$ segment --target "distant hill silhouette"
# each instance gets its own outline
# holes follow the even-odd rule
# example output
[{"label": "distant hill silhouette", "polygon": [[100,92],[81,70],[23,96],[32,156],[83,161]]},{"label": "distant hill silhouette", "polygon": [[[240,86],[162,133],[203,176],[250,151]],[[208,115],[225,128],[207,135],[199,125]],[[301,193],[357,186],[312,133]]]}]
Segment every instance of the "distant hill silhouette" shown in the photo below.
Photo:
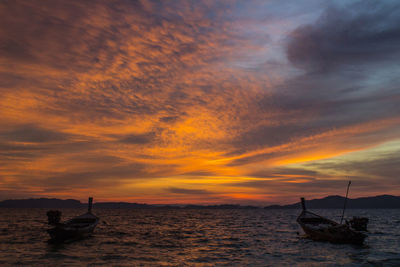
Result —
[{"label": "distant hill silhouette", "polygon": [[[12,199],[8,200],[0,201],[0,208],[45,208],[52,209],[75,208],[87,208],[87,203],[81,203],[80,201],[72,199],[67,199],[65,200],[53,198],[44,198],[34,199]],[[124,202],[97,202],[93,204],[93,208],[106,209],[140,209],[163,208],[161,209],[170,208],[195,209],[240,209],[257,208],[259,207],[249,206],[233,205],[229,204],[204,206],[200,205],[153,205],[143,204]]]},{"label": "distant hill silhouette", "polygon": [[52,198],[53,199],[44,198],[41,198],[37,199],[25,199],[9,200],[5,200],[0,202],[0,207],[15,208],[78,208],[83,207],[83,205],[80,201],[71,199],[64,200]]},{"label": "distant hill silhouette", "polygon": [[[49,208],[53,209],[62,208],[86,208],[88,203],[81,203],[80,201],[71,199],[64,200],[53,198],[52,199],[46,198],[41,198],[39,199],[25,199],[9,200],[5,200],[0,202],[0,207],[13,208]],[[94,208],[108,208],[112,209],[119,208],[148,208],[153,206],[145,204],[130,203],[123,202],[98,202],[93,204]]]},{"label": "distant hill silhouette", "polygon": [[[384,195],[379,196],[371,197],[365,197],[353,199],[348,199],[347,202],[346,207],[350,209],[400,209],[400,196]],[[306,200],[306,209],[342,209],[344,202],[345,198],[341,196],[330,196],[320,199]],[[287,205],[273,205],[265,207],[265,209],[301,209],[301,204],[299,202],[293,204]]]},{"label": "distant hill silhouette", "polygon": [[94,203],[94,208],[98,208],[115,209],[124,208],[122,209],[137,208],[149,208],[154,207],[154,206],[146,204],[142,204],[123,202],[96,202],[98,203]]},{"label": "distant hill silhouette", "polygon": [[[7,208],[47,208],[51,209],[66,208],[87,208],[87,203],[81,203],[80,201],[71,199],[64,200],[52,198],[53,199],[43,198],[38,199],[28,199],[6,200],[0,202],[0,207]],[[123,202],[95,202],[93,205],[94,208],[103,209],[120,209],[118,208],[127,209],[132,209],[167,208],[197,209],[237,209],[260,208],[253,206],[244,206],[231,204],[213,205],[208,206],[200,205],[154,205],[133,203]]]},{"label": "distant hill silhouette", "polygon": [[212,205],[195,205],[191,204],[193,205],[187,205],[182,207],[182,208],[189,209],[257,209],[260,207],[252,206],[243,206],[236,204],[230,204]]},{"label": "distant hill silhouette", "polygon": [[[46,208],[50,209],[73,208],[87,208],[87,203],[81,203],[80,201],[72,199],[63,200],[54,198],[40,198],[38,199],[26,199],[8,200],[0,201],[0,208]],[[94,208],[116,209],[121,208],[127,209],[170,208],[199,209],[254,209],[259,208],[254,206],[244,206],[233,204],[209,205],[155,205],[121,202],[94,202]],[[400,196],[382,195],[381,196],[357,198],[347,200],[347,208],[352,209],[400,209]],[[306,207],[309,209],[343,209],[344,197],[338,196],[329,196],[321,199],[306,200]],[[301,205],[300,202],[288,205],[273,205],[265,207],[265,209],[300,209]]]}]

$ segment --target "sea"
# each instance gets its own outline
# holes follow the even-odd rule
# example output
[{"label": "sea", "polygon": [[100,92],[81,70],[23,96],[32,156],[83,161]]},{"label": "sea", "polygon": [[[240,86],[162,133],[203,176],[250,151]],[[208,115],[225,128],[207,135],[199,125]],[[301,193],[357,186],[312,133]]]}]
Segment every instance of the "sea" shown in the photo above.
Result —
[{"label": "sea", "polygon": [[[346,217],[358,216],[369,217],[368,236],[363,246],[310,241],[305,236],[295,220],[301,210],[231,209],[182,209],[178,208],[164,209],[96,209],[92,212],[102,219],[90,238],[59,244],[53,244],[48,242],[46,209],[18,209],[0,208],[0,266],[220,266],[400,266],[400,210],[346,210]],[[340,220],[341,210],[314,210],[314,212],[335,220]],[[86,212],[81,209],[62,209],[63,220]]]}]

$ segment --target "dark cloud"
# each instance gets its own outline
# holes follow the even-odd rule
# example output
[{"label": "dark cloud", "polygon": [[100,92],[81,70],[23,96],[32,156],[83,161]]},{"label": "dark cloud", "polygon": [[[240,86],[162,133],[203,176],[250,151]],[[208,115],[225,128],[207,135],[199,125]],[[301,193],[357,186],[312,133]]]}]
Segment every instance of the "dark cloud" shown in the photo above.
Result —
[{"label": "dark cloud", "polygon": [[[47,157],[57,158],[58,156],[63,155],[65,160],[65,155],[70,155],[71,160],[76,161],[90,163],[107,163],[109,164],[121,162],[120,158],[109,155],[104,155],[101,149],[105,147],[106,143],[80,135],[66,134],[46,130],[40,127],[38,132],[34,126],[35,131],[33,135],[31,131],[20,133],[21,127],[19,127],[15,130],[0,133],[0,161],[8,166],[19,166],[27,161],[36,164],[36,161],[44,160]],[[32,126],[24,129],[32,130]],[[14,132],[19,133],[16,136]]]},{"label": "dark cloud", "polygon": [[146,144],[150,143],[154,141],[156,137],[156,134],[153,132],[149,132],[151,133],[137,134],[130,134],[123,137],[119,139],[119,142],[129,144]]},{"label": "dark cloud", "polygon": [[70,135],[60,132],[47,129],[35,125],[31,125],[23,125],[16,127],[12,130],[0,131],[0,138],[7,141],[26,142],[42,143],[51,142],[60,142],[65,141],[69,139]]},{"label": "dark cloud", "polygon": [[287,175],[293,176],[297,178],[313,178],[317,177],[319,173],[316,171],[303,169],[295,168],[275,168],[271,169],[261,170],[249,173],[249,176],[260,178],[287,178]]},{"label": "dark cloud", "polygon": [[206,190],[196,189],[187,189],[181,188],[171,187],[167,189],[167,191],[176,194],[180,194],[195,195],[199,195],[210,194],[210,192]]},{"label": "dark cloud", "polygon": [[163,122],[169,123],[174,122],[180,118],[177,116],[164,116],[166,117],[162,117],[161,116],[160,121]]},{"label": "dark cloud", "polygon": [[[255,155],[250,156],[246,156],[236,159],[233,160],[226,165],[231,166],[239,166],[248,164],[253,163],[264,161],[267,159],[268,159],[272,158],[278,154],[282,155],[286,152],[277,152],[271,153],[273,152],[269,153],[262,153]],[[239,150],[234,153],[240,154],[246,151],[246,150]],[[247,150],[249,150],[251,149],[247,148]]]},{"label": "dark cloud", "polygon": [[74,155],[74,159],[78,161],[87,163],[106,164],[112,166],[113,166],[126,163],[126,161],[122,158],[116,156],[108,155],[104,155],[100,153],[100,152],[96,154],[96,153],[92,151],[91,153],[87,153],[79,155]]},{"label": "dark cloud", "polygon": [[400,53],[398,48],[400,44],[400,4],[394,1],[372,1],[368,0],[359,2],[342,8],[334,7],[329,7],[314,24],[300,26],[290,34],[290,40],[287,49],[287,55],[289,60],[297,66],[309,68],[315,71],[327,71],[344,65],[351,66],[353,65],[374,64],[380,61],[391,61],[400,59]]}]

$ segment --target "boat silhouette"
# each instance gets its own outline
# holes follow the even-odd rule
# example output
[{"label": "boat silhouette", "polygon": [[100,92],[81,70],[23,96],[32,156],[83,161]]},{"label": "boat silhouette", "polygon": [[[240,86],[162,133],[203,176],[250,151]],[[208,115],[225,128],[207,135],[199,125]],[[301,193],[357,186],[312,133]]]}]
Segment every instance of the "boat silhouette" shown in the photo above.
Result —
[{"label": "boat silhouette", "polygon": [[88,204],[88,212],[73,218],[64,222],[65,223],[60,223],[61,212],[57,211],[51,211],[47,212],[48,220],[49,224],[55,226],[47,230],[51,238],[50,241],[57,242],[63,242],[63,241],[80,239],[91,235],[93,232],[99,221],[99,218],[92,213],[92,204],[93,198],[90,196]]},{"label": "boat silhouette", "polygon": [[306,210],[305,202],[304,198],[301,198],[302,210],[301,214],[298,216],[297,221],[303,230],[310,239],[317,241],[326,241],[334,243],[344,243],[359,244],[363,244],[364,240],[367,236],[363,232],[352,229],[351,226],[346,223],[345,224],[339,223],[321,216],[312,212]]}]

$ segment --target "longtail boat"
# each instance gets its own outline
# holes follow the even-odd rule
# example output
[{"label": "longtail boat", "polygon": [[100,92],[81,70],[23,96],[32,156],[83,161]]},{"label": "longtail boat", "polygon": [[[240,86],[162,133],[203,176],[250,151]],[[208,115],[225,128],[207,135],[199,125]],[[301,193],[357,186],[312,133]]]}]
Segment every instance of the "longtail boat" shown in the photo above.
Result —
[{"label": "longtail boat", "polygon": [[334,243],[346,243],[357,244],[362,245],[366,236],[363,232],[357,231],[353,229],[347,224],[342,224],[326,218],[306,210],[305,202],[304,198],[301,198],[302,210],[301,214],[298,216],[297,221],[308,237],[313,240],[318,241],[326,241]]},{"label": "longtail boat", "polygon": [[60,223],[61,212],[57,211],[50,211],[47,213],[49,224],[55,226],[52,228],[47,230],[51,238],[50,241],[61,242],[69,240],[73,240],[83,238],[91,235],[100,219],[91,212],[92,208],[92,204],[93,198],[89,197],[88,212],[79,216],[73,218],[64,222],[65,223]]}]

